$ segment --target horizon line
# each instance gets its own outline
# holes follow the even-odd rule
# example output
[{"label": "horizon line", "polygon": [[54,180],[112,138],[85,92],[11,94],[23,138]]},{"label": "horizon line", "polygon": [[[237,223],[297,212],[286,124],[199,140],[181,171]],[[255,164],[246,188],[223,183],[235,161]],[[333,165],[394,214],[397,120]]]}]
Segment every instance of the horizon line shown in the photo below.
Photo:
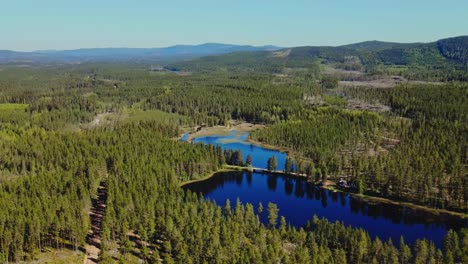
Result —
[{"label": "horizon line", "polygon": [[191,46],[189,47],[200,46],[209,44],[226,45],[241,46],[262,47],[266,47],[270,46],[282,49],[300,47],[337,47],[368,42],[383,42],[387,43],[410,44],[424,44],[436,42],[443,39],[451,38],[464,37],[468,37],[468,33],[467,35],[457,35],[452,37],[440,38],[433,40],[429,41],[413,42],[402,42],[387,40],[378,40],[376,39],[359,41],[345,44],[333,45],[307,45],[281,46],[273,44],[263,44],[259,45],[249,44],[240,44],[217,42],[203,42],[195,44],[176,44],[167,46],[153,47],[135,47],[123,46],[119,47],[117,46],[95,47],[87,47],[56,49],[53,48],[49,49],[21,50],[7,49],[0,49],[0,51],[8,51],[22,53],[47,52],[73,51],[80,50],[103,49],[162,49],[174,47],[179,46]]}]

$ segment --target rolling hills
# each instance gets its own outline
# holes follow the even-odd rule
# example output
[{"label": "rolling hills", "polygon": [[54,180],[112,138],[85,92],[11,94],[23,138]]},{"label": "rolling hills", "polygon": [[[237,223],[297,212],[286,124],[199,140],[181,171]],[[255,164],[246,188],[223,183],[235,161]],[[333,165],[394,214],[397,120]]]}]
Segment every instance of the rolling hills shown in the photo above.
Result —
[{"label": "rolling hills", "polygon": [[46,63],[54,62],[69,63],[91,61],[164,61],[176,59],[181,60],[189,59],[203,56],[224,54],[233,52],[246,51],[276,50],[280,48],[270,45],[266,46],[234,45],[230,44],[210,43],[197,45],[177,45],[164,48],[96,48],[69,50],[51,50],[28,52],[19,52],[7,50],[0,50],[0,63],[12,63],[31,62],[35,63],[48,62]]},{"label": "rolling hills", "polygon": [[219,56],[210,56],[173,64],[172,66],[191,71],[210,71],[218,69],[231,70],[237,70],[242,69],[273,72],[281,72],[286,68],[308,68],[317,62],[328,65],[338,69],[362,71],[367,73],[371,72],[393,70],[396,66],[400,71],[415,70],[451,71],[462,75],[468,68],[468,36],[462,36],[444,39],[429,43],[398,43],[375,41],[370,41],[335,47],[327,46],[304,46],[272,51],[249,51],[226,54]]}]

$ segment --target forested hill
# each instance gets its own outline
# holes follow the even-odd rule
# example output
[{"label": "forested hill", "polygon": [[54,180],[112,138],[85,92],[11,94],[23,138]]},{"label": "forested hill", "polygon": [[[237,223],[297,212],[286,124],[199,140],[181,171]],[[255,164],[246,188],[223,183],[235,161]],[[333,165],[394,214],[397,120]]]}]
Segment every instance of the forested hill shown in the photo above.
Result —
[{"label": "forested hill", "polygon": [[441,40],[437,42],[438,48],[441,53],[444,57],[464,64],[468,67],[468,36],[463,36],[459,37],[451,38]]},{"label": "forested hill", "polygon": [[[251,70],[282,73],[285,69],[298,68],[308,68],[317,61],[340,69],[366,72],[387,71],[397,68],[401,71],[418,69],[453,72],[458,71],[465,72],[468,68],[468,36],[461,36],[452,38],[444,39],[429,43],[399,43],[371,41],[335,47],[328,47],[324,46],[316,47],[309,46],[289,48],[275,51],[245,52],[233,53],[220,56],[212,56],[201,58],[191,61],[175,63],[174,67],[192,71],[223,69]],[[459,74],[451,79],[460,79]]]},{"label": "forested hill", "polygon": [[340,46],[340,47],[359,50],[360,49],[364,50],[377,51],[388,49],[397,48],[408,48],[423,44],[424,43],[407,43],[387,42],[374,40],[372,41],[368,41],[351,44]]}]

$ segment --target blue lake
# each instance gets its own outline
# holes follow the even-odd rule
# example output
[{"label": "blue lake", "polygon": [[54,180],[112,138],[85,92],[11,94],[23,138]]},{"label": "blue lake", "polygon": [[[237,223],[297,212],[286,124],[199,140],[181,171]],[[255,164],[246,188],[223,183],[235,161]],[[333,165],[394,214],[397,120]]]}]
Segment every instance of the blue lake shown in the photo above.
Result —
[{"label": "blue lake", "polygon": [[[273,156],[276,156],[278,165],[277,168],[279,170],[284,170],[287,154],[276,150],[267,149],[245,141],[249,134],[245,133],[238,134],[236,131],[232,131],[229,135],[196,137],[191,142],[197,143],[201,143],[210,144],[214,145],[221,146],[223,150],[227,149],[236,150],[241,150],[244,159],[244,161],[249,153],[252,157],[252,163],[253,167],[260,168],[267,168],[267,160]],[[185,134],[181,140],[186,141],[189,134]]]},{"label": "blue lake", "polygon": [[[331,191],[319,188],[302,178],[247,172],[221,172],[206,180],[185,185],[184,189],[202,194],[206,198],[215,201],[218,205],[223,206],[228,198],[233,205],[238,198],[243,203],[252,203],[256,209],[260,201],[265,209],[269,202],[278,204],[279,214],[285,217],[288,223],[296,227],[303,227],[314,215],[327,218],[330,222],[339,221],[351,226],[365,229],[373,237],[377,236],[383,240],[391,239],[397,244],[401,235],[405,236],[405,242],[413,243],[416,239],[426,238],[434,241],[437,247],[442,247],[443,239],[448,229],[458,229],[468,226],[468,220],[446,214],[440,214],[436,215],[424,210],[416,210],[403,206],[385,203],[375,202],[370,203],[349,194]],[[265,168],[267,159],[273,155],[278,157],[278,169],[283,170],[286,154],[256,146],[244,141],[248,134],[238,135],[232,134],[227,136],[215,136],[195,138],[194,142],[218,145],[225,149],[242,150],[244,157],[248,154],[252,154],[254,166]],[[267,222],[266,213],[259,218],[265,223]],[[236,137],[239,142],[232,142]]]}]

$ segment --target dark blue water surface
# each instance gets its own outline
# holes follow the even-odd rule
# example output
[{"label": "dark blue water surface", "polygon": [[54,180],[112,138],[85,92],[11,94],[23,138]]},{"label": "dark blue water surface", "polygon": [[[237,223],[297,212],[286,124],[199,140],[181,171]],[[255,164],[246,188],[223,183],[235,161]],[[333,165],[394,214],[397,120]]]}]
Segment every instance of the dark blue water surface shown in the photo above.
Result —
[{"label": "dark blue water surface", "polygon": [[[416,210],[403,206],[385,203],[371,202],[366,202],[354,196],[344,193],[331,191],[319,188],[308,182],[303,178],[245,172],[223,172],[217,174],[209,179],[184,186],[184,189],[203,194],[205,198],[215,201],[218,205],[223,206],[228,198],[232,204],[239,198],[242,203],[252,203],[256,209],[260,201],[265,209],[269,202],[278,204],[279,214],[285,217],[288,223],[298,228],[304,226],[314,215],[327,218],[330,222],[339,221],[351,226],[365,229],[373,237],[377,236],[384,241],[390,238],[397,244],[402,234],[406,242],[413,243],[417,239],[427,238],[434,241],[437,246],[441,248],[446,231],[451,228],[457,230],[468,225],[468,220],[446,214],[440,214],[436,215],[423,210]],[[284,166],[285,153],[269,150],[243,142],[229,143],[223,144],[224,136],[198,138],[193,141],[219,145],[225,148],[236,150],[241,149],[243,153],[252,155],[254,167],[265,167],[267,159],[275,154],[279,160],[278,165]],[[267,215],[265,211],[261,217],[263,222],[267,224]],[[230,140],[236,135],[229,135]]]},{"label": "dark blue water surface", "polygon": [[[221,149],[241,150],[244,160],[246,159],[249,154],[252,156],[252,166],[258,168],[267,168],[267,160],[273,156],[276,156],[278,165],[276,170],[284,170],[287,154],[276,150],[267,149],[245,141],[249,134],[247,133],[238,134],[238,131],[233,131],[228,135],[216,136],[212,136],[198,137],[193,139],[192,142],[197,143],[202,143],[215,145],[223,147]],[[185,134],[181,140],[185,142],[189,134]]]}]

